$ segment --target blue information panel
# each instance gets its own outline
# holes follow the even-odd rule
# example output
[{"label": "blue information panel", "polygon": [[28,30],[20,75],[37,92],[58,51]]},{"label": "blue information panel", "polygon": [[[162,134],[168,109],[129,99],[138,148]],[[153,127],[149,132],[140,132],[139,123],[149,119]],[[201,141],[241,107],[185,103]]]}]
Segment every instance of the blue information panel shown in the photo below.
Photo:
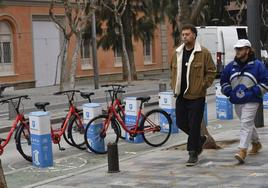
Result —
[{"label": "blue information panel", "polygon": [[228,120],[233,119],[233,105],[232,105],[227,97],[216,97],[216,109],[217,119],[224,120]]},{"label": "blue information panel", "polygon": [[51,136],[50,134],[44,135],[39,135],[31,134],[32,153],[32,157],[33,161],[32,162],[34,166],[43,168],[53,166],[53,160],[52,149]]}]

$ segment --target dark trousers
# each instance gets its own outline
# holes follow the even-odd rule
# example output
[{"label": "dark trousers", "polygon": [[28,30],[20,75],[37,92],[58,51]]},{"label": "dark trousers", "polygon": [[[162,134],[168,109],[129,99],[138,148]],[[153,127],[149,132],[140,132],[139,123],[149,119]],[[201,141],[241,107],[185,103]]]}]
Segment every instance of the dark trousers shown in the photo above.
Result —
[{"label": "dark trousers", "polygon": [[198,152],[200,150],[201,144],[201,137],[200,133],[201,129],[201,124],[203,116],[205,104],[205,98],[201,98],[192,100],[186,99],[182,97],[179,96],[176,101],[176,122],[178,127],[188,135],[187,150],[190,151],[194,151]]}]

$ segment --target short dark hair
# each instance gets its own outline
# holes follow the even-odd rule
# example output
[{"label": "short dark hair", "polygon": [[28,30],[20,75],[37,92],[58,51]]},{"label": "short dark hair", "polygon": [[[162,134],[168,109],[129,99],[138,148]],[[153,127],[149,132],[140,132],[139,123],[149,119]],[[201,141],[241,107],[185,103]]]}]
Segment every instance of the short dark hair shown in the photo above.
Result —
[{"label": "short dark hair", "polygon": [[197,31],[196,27],[192,24],[184,24],[181,29],[181,31],[185,30],[189,30],[187,29],[191,30],[197,37]]}]

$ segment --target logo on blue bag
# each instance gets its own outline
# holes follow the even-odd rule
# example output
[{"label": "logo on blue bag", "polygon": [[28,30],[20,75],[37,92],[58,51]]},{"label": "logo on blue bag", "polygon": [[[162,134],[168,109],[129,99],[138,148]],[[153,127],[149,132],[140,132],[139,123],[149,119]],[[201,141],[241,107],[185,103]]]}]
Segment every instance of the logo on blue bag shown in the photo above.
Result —
[{"label": "logo on blue bag", "polygon": [[164,98],[164,103],[167,103],[167,98]]},{"label": "logo on blue bag", "polygon": [[242,98],[245,96],[245,92],[241,89],[240,89],[236,92],[236,96],[241,99]]},{"label": "logo on blue bag", "polygon": [[129,104],[129,109],[132,110],[133,109],[133,105],[131,104]]},{"label": "logo on blue bag", "polygon": [[89,118],[89,112],[86,112],[86,117]]},{"label": "logo on blue bag", "polygon": [[32,127],[35,128],[35,121],[32,121]]}]

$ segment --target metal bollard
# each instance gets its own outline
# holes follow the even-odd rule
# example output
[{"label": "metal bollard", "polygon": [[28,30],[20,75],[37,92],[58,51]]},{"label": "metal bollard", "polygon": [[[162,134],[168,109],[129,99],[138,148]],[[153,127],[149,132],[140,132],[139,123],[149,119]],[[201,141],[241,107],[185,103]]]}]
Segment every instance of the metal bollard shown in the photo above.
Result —
[{"label": "metal bollard", "polygon": [[120,172],[119,167],[119,163],[118,150],[117,143],[108,143],[107,148],[108,146],[108,173],[116,173]]}]

